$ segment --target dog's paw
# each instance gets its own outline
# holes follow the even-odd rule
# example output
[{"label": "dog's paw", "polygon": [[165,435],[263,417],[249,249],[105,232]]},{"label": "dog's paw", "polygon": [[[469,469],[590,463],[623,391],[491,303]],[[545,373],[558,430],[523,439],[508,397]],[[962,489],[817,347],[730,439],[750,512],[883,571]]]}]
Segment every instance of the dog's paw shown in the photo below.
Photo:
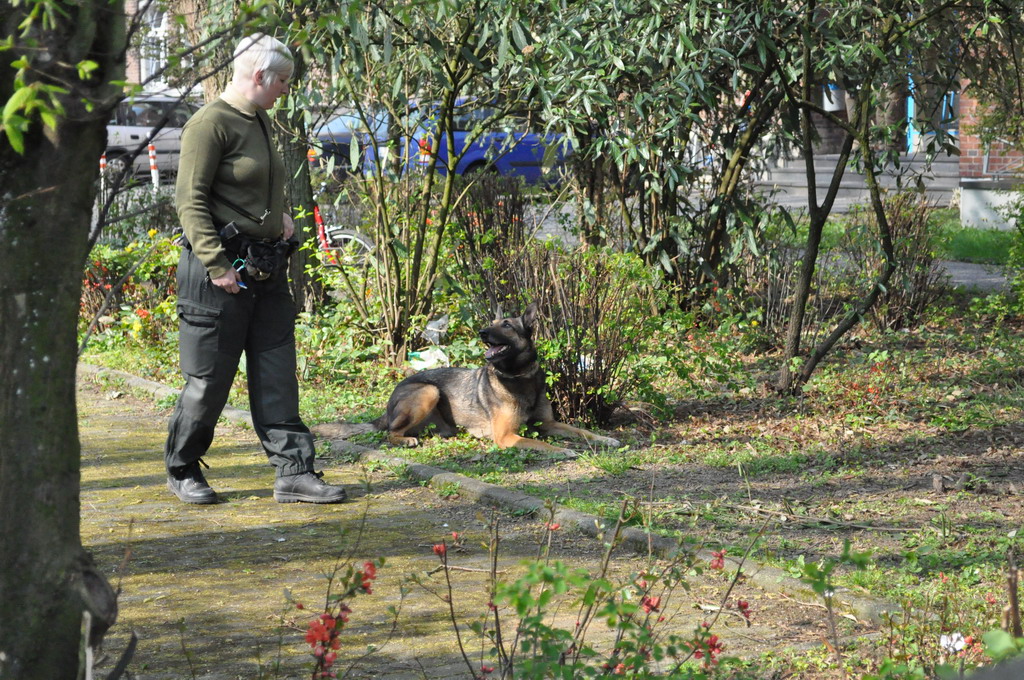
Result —
[{"label": "dog's paw", "polygon": [[622,444],[619,440],[609,437],[604,437],[602,436],[593,441],[597,442],[596,443],[604,446],[614,448],[618,448],[622,446]]},{"label": "dog's paw", "polygon": [[564,448],[560,448],[553,451],[551,457],[555,459],[568,459],[572,460],[579,457],[579,453],[571,449]]}]

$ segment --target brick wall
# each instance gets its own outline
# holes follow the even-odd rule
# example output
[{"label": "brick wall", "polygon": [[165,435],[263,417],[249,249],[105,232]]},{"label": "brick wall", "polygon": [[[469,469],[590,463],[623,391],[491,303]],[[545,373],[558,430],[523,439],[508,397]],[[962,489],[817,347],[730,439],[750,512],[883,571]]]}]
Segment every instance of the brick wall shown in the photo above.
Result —
[{"label": "brick wall", "polygon": [[960,175],[962,179],[997,177],[1006,177],[1012,175],[1020,175],[1024,170],[1024,153],[1009,148],[1006,143],[995,141],[986,149],[979,138],[970,132],[978,121],[977,114],[978,104],[976,100],[964,95],[960,100],[960,148],[961,154],[959,162]]},{"label": "brick wall", "polygon": [[[126,81],[129,83],[137,83],[141,82],[141,65],[138,50],[131,47],[127,52],[126,57]],[[139,0],[126,0],[125,5],[125,13],[129,22],[130,23],[139,10]]]}]

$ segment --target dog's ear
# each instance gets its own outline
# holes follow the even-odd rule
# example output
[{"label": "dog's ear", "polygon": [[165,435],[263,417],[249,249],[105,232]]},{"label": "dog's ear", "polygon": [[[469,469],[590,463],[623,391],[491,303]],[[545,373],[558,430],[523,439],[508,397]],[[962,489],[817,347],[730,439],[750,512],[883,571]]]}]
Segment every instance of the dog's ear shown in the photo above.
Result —
[{"label": "dog's ear", "polygon": [[530,303],[524,311],[521,318],[524,328],[528,331],[532,331],[536,323],[538,312],[537,303]]}]

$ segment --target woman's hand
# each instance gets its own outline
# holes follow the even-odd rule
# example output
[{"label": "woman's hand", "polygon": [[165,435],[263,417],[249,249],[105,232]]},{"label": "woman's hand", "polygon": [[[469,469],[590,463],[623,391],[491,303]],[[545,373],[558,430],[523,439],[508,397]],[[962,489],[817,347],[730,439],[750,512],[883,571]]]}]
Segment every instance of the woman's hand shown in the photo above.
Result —
[{"label": "woman's hand", "polygon": [[292,217],[287,213],[282,213],[283,236],[283,240],[290,240],[294,234],[294,225]]},{"label": "woman's hand", "polygon": [[234,269],[229,269],[225,274],[220,277],[215,278],[211,278],[211,283],[216,286],[231,294],[236,294],[240,292],[241,288],[245,287],[238,274]]}]

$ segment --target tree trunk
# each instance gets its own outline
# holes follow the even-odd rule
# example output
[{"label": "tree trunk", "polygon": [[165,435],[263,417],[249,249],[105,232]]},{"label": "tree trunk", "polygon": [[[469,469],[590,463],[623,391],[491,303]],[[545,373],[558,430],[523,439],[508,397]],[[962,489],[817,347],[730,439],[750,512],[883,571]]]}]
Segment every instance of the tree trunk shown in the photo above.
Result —
[{"label": "tree trunk", "polygon": [[[105,0],[84,0],[77,4],[63,4],[56,24],[20,31],[34,5],[0,3],[0,21],[6,38],[14,37],[14,48],[0,53],[0,72],[14,74],[13,61],[26,56],[35,68],[27,70],[24,86],[60,83],[71,88],[59,97],[65,112],[57,116],[55,128],[44,129],[36,113],[24,133],[24,154],[16,153],[6,137],[0,136],[0,314],[0,530],[0,678],[77,678],[83,611],[115,607],[111,591],[83,553],[79,530],[80,455],[75,402],[76,336],[81,282],[98,174],[98,160],[105,146],[105,124],[120,91],[104,84],[124,77],[124,4]],[[90,59],[98,65],[87,82],[79,81],[74,64]],[[9,76],[0,81],[0,105],[9,101],[17,89]],[[103,603],[89,597],[89,587],[99,582]],[[98,105],[91,112],[81,103],[84,97]]]},{"label": "tree trunk", "polygon": [[[301,245],[314,236],[316,228],[312,211],[314,201],[311,188],[309,171],[305,145],[291,137],[281,146],[288,178],[286,182],[286,201],[290,208],[294,220],[295,236]],[[316,304],[324,299],[325,293],[317,281],[306,274],[307,267],[312,261],[309,250],[300,248],[292,255],[289,266],[289,275],[292,294],[299,311],[312,311]],[[303,217],[296,217],[296,211],[300,211]]]},{"label": "tree trunk", "polygon": [[[228,36],[234,35],[229,27],[235,21],[237,12],[237,2],[217,3],[213,7],[199,0],[170,0],[169,7],[173,15],[182,19],[185,35],[191,45],[201,45],[210,35],[226,31]],[[228,37],[201,52],[198,60],[214,67],[212,72],[205,74],[201,82],[203,98],[206,103],[216,100],[229,84],[232,74],[231,66],[235,44],[232,38]]]},{"label": "tree trunk", "polygon": [[[286,132],[276,136],[286,169],[286,203],[294,219],[295,235],[300,244],[315,235],[315,221],[313,215],[313,199],[307,153],[306,130],[303,111],[298,109],[282,109],[278,115]],[[306,269],[311,260],[308,250],[300,248],[292,255],[289,268],[290,286],[297,308],[301,311],[312,311],[316,303],[325,297],[322,286],[306,275]],[[301,50],[295,50],[293,82],[302,82],[306,79],[307,67]],[[302,217],[296,217],[297,211],[301,213]]]}]

